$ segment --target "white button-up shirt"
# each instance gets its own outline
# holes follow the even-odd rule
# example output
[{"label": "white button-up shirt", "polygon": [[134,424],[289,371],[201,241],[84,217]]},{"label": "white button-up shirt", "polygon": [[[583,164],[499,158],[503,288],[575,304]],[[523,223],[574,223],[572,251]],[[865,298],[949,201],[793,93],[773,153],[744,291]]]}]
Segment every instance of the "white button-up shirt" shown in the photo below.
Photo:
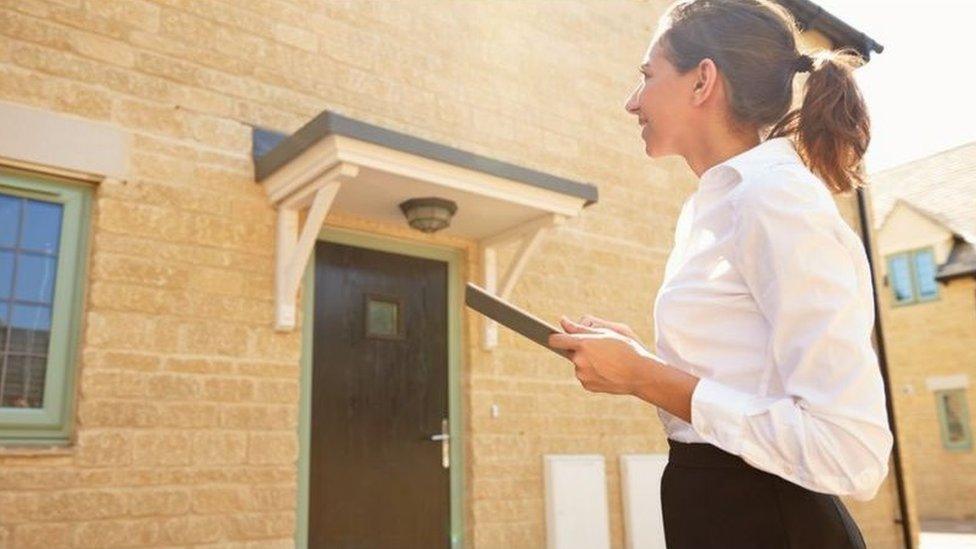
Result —
[{"label": "white button-up shirt", "polygon": [[892,437],[887,420],[883,382],[871,340],[874,321],[872,282],[863,243],[840,215],[827,187],[805,167],[788,138],[774,138],[708,169],[700,178],[698,189],[685,201],[677,224],[675,241],[654,306],[656,353],[664,362],[701,378],[692,397],[691,424],[659,409],[668,437],[679,442],[707,442],[744,459],[749,464],[817,492],[848,495],[861,500],[871,499],[887,474]]}]

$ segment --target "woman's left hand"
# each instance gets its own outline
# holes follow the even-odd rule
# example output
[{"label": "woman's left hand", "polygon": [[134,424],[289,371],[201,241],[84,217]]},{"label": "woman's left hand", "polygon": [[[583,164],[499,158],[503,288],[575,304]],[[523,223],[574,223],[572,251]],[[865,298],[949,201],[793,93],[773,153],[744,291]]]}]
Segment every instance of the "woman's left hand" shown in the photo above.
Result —
[{"label": "woman's left hand", "polygon": [[583,326],[563,317],[560,322],[566,334],[552,334],[549,338],[549,347],[571,351],[577,379],[587,391],[615,394],[636,394],[640,388],[651,382],[656,370],[663,364],[658,358],[632,339],[606,328],[591,328]]}]

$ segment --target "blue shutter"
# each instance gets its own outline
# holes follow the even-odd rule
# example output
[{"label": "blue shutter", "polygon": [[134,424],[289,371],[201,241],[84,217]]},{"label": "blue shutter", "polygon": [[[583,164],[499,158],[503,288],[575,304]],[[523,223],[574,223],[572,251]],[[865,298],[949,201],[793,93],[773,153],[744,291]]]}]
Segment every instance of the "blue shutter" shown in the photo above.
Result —
[{"label": "blue shutter", "polygon": [[911,302],[915,300],[910,262],[907,253],[900,254],[889,256],[888,263],[888,274],[895,300],[898,304]]},{"label": "blue shutter", "polygon": [[917,251],[914,255],[914,266],[919,299],[924,300],[935,299],[938,295],[938,287],[936,279],[935,281],[936,268],[932,249]]}]

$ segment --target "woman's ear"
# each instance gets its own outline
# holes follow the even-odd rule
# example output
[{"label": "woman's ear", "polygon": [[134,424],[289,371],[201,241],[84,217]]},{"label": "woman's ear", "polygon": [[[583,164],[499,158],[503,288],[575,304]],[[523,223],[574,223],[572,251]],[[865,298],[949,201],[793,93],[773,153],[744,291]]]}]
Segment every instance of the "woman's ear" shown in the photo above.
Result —
[{"label": "woman's ear", "polygon": [[693,92],[692,101],[694,106],[700,106],[706,102],[713,94],[719,78],[719,74],[716,66],[713,60],[706,58],[700,61],[698,65],[694,70],[695,78],[693,86]]}]

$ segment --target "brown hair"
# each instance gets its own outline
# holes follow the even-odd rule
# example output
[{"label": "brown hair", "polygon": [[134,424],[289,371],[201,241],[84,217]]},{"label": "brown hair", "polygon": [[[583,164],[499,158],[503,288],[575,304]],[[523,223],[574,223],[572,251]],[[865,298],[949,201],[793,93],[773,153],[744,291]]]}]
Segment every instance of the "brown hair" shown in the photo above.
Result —
[{"label": "brown hair", "polygon": [[864,185],[863,158],[870,139],[870,124],[866,106],[852,73],[864,60],[853,50],[824,51],[816,54],[800,108],[792,111],[794,75],[805,65],[796,45],[797,28],[794,19],[782,8],[765,0],[683,0],[671,5],[662,22],[659,40],[669,61],[682,73],[695,68],[705,57],[713,61],[727,84],[734,123],[755,125],[766,131],[767,138],[792,136],[799,154],[809,168],[823,179],[833,193],[845,192]]}]

